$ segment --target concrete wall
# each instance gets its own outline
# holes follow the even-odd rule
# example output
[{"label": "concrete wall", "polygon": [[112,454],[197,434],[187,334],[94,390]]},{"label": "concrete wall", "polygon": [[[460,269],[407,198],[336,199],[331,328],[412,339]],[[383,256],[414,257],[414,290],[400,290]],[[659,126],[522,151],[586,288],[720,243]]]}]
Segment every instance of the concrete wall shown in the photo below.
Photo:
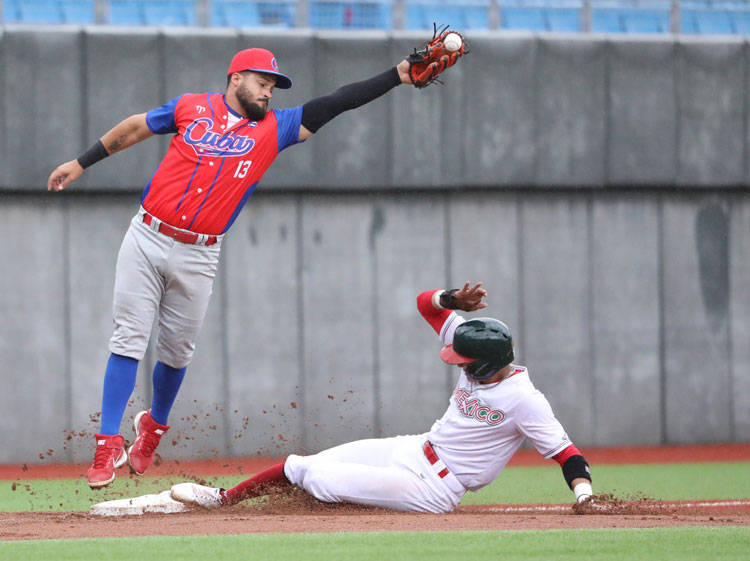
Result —
[{"label": "concrete wall", "polygon": [[[526,365],[575,442],[580,446],[745,441],[750,433],[750,206],[747,153],[747,45],[741,41],[688,40],[485,34],[470,38],[473,53],[445,75],[446,85],[420,91],[403,87],[326,125],[311,141],[282,153],[227,236],[209,313],[171,421],[170,441],[161,452],[166,457],[272,454],[316,450],[351,439],[424,431],[444,410],[457,372],[438,361],[439,341],[415,309],[419,291],[481,279],[490,293],[488,313],[504,319],[516,334],[518,362]],[[224,71],[233,52],[250,45],[268,46],[295,81],[294,89],[274,95],[276,106],[291,106],[388,67],[423,38],[408,34],[245,34],[230,30],[167,32],[97,28],[49,30],[6,26],[0,38],[0,149],[0,372],[7,433],[16,437],[0,450],[0,461],[90,460],[111,326],[111,299],[117,251],[142,189],[166,148],[167,138],[154,138],[92,167],[70,191],[50,195],[44,190],[48,174],[59,163],[74,157],[123,117],[155,107],[184,91],[224,90]],[[132,415],[150,404],[153,351],[149,349],[122,429],[129,438]]]},{"label": "concrete wall", "polygon": [[[288,150],[263,180],[265,188],[373,188],[499,186],[579,187],[680,185],[693,187],[742,186],[748,184],[748,44],[740,38],[636,37],[480,33],[469,37],[471,53],[444,76],[446,84],[421,90],[403,87],[326,125],[306,147]],[[75,157],[124,116],[149,110],[186,91],[224,91],[227,64],[236,50],[257,44],[271,49],[296,86],[275,92],[273,104],[278,107],[296,106],[343,84],[370,76],[396,63],[424,38],[419,32],[255,32],[226,29],[192,30],[153,30],[101,27],[46,29],[5,26],[0,37],[3,125],[0,136],[3,148],[0,187],[36,191],[57,163]],[[158,163],[168,140],[160,137],[87,172],[76,189],[142,189]]]},{"label": "concrete wall", "polygon": [[[602,445],[747,441],[750,403],[748,339],[750,310],[750,197],[742,193],[678,193],[621,190],[614,193],[465,190],[427,195],[423,192],[314,194],[257,193],[226,239],[210,311],[172,419],[176,440],[165,456],[272,454],[317,449],[354,438],[424,431],[443,411],[457,372],[438,361],[439,342],[415,309],[415,296],[423,289],[459,285],[466,280],[483,280],[490,295],[487,313],[504,319],[516,333],[518,362],[526,365],[575,441],[585,446]],[[90,435],[97,427],[103,369],[107,360],[114,264],[119,243],[137,204],[137,196],[69,195],[60,197],[5,194],[0,209],[0,235],[11,242],[0,246],[1,361],[7,429],[18,437],[2,450],[2,461],[29,461],[53,448],[53,458],[85,460],[90,453]],[[131,416],[150,403],[150,372],[154,358],[148,352],[123,429],[128,435]]]}]

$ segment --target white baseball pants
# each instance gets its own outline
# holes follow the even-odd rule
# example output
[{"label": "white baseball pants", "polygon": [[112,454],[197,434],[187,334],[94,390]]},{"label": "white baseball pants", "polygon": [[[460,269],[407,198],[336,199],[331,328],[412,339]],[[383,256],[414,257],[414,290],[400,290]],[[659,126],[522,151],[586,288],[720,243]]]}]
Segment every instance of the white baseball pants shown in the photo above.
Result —
[{"label": "white baseball pants", "polygon": [[327,502],[347,502],[396,510],[441,513],[451,512],[459,504],[465,490],[452,473],[440,478],[437,468],[429,463],[422,449],[427,435],[412,435],[388,438],[360,440],[341,445],[310,456],[291,455],[286,460],[284,473],[291,482],[320,500]]}]

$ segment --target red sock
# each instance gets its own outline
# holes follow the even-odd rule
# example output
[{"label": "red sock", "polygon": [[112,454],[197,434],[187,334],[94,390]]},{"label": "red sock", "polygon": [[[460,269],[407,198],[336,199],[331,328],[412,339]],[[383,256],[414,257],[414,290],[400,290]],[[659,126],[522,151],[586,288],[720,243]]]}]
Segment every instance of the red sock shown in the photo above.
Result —
[{"label": "red sock", "polygon": [[282,462],[271,467],[240,483],[234,487],[224,492],[225,504],[230,505],[235,504],[241,501],[266,494],[266,484],[275,484],[279,486],[290,486],[291,484],[284,474],[283,470],[285,462]]}]

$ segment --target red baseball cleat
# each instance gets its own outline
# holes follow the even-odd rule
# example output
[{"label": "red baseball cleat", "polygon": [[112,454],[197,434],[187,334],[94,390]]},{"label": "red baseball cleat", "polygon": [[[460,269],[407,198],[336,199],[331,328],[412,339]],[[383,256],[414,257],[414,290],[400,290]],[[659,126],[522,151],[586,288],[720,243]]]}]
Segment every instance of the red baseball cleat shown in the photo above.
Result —
[{"label": "red baseball cleat", "polygon": [[97,445],[93,462],[87,473],[88,477],[88,484],[92,489],[96,489],[108,486],[115,478],[115,469],[123,465],[127,460],[127,455],[124,449],[124,440],[122,435],[109,435],[95,434]]},{"label": "red baseball cleat", "polygon": [[151,416],[149,411],[142,411],[135,416],[134,422],[134,426],[136,433],[136,438],[133,445],[128,449],[129,459],[129,463],[136,474],[141,475],[145,472],[152,462],[154,452],[158,446],[161,438],[168,430],[170,426],[158,424]]}]

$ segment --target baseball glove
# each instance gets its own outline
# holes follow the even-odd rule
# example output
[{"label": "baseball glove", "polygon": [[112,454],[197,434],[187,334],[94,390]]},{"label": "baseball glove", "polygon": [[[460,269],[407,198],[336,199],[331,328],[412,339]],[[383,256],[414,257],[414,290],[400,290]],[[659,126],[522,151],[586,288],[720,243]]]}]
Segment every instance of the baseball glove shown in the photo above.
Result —
[{"label": "baseball glove", "polygon": [[[439,75],[458,61],[459,57],[469,53],[466,41],[461,34],[448,31],[448,25],[438,29],[436,24],[433,24],[434,30],[432,39],[420,50],[416,50],[405,58],[410,64],[409,74],[414,86],[418,88],[424,88],[435,82],[442,83],[438,78]],[[461,37],[461,45],[459,49],[451,52],[444,47],[444,39],[450,33],[455,33]]]}]

